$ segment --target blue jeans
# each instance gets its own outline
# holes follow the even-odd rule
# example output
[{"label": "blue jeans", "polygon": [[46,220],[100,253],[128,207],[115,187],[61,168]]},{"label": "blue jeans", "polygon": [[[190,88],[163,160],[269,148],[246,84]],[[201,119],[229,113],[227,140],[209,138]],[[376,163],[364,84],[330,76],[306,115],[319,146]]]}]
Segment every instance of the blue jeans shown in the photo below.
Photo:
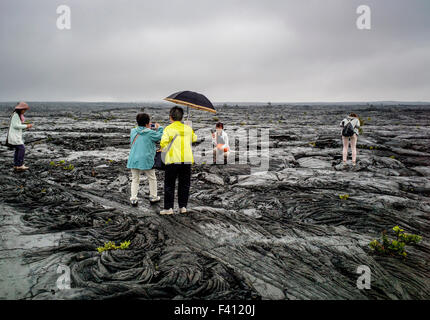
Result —
[{"label": "blue jeans", "polygon": [[15,150],[14,159],[14,166],[16,166],[18,167],[23,165],[25,152],[25,147],[22,143],[22,145],[16,145],[14,146]]}]

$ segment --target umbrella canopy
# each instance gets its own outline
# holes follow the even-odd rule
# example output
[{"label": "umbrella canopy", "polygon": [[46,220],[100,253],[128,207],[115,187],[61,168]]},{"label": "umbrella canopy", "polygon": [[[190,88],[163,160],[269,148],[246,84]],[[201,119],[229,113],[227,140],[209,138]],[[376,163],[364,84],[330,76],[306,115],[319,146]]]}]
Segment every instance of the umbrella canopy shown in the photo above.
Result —
[{"label": "umbrella canopy", "polygon": [[193,108],[200,110],[216,113],[216,111],[210,100],[203,95],[195,92],[189,91],[181,91],[171,95],[164,99],[165,100],[178,104]]}]

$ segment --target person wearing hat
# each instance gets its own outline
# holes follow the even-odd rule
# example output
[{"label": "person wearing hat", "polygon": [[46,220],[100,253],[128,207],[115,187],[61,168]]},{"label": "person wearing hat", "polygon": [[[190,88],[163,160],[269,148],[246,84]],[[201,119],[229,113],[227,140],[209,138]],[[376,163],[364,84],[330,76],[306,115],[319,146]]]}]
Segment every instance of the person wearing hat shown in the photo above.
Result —
[{"label": "person wearing hat", "polygon": [[24,124],[25,119],[24,114],[29,108],[28,104],[24,102],[19,102],[15,107],[14,113],[11,118],[7,139],[7,143],[13,148],[15,149],[14,160],[14,169],[17,171],[23,171],[28,169],[28,167],[24,166],[24,162],[25,148],[23,140],[23,129],[30,129],[32,126],[32,124]]}]

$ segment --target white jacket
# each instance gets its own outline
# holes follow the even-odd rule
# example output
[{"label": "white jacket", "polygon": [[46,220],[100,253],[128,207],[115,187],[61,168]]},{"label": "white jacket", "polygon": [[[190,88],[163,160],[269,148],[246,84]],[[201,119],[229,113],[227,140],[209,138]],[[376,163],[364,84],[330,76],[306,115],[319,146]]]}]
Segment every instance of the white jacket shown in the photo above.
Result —
[{"label": "white jacket", "polygon": [[[227,133],[223,130],[222,129],[221,136],[224,142],[223,148],[229,148],[229,142]],[[217,134],[215,131],[215,138],[212,137],[212,141],[215,146],[217,145],[216,136],[217,138]]]},{"label": "white jacket", "polygon": [[12,145],[20,145],[24,144],[22,130],[27,128],[27,124],[22,124],[21,120],[19,116],[15,111],[14,113],[11,120],[8,135],[8,142]]},{"label": "white jacket", "polygon": [[360,126],[360,122],[358,118],[348,116],[348,117],[342,120],[340,124],[340,125],[342,128],[350,121],[354,129],[354,131],[357,136],[359,135],[359,131],[358,129]]}]

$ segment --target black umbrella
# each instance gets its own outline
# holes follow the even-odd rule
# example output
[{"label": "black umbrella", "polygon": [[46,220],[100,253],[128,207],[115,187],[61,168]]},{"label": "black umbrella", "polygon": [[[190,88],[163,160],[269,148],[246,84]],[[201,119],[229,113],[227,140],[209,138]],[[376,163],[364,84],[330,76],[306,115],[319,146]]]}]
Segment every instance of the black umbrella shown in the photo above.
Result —
[{"label": "black umbrella", "polygon": [[187,118],[188,116],[188,107],[194,108],[200,110],[216,113],[216,111],[210,100],[203,95],[196,92],[188,91],[181,91],[171,95],[164,99],[171,102],[182,105],[187,106]]}]

